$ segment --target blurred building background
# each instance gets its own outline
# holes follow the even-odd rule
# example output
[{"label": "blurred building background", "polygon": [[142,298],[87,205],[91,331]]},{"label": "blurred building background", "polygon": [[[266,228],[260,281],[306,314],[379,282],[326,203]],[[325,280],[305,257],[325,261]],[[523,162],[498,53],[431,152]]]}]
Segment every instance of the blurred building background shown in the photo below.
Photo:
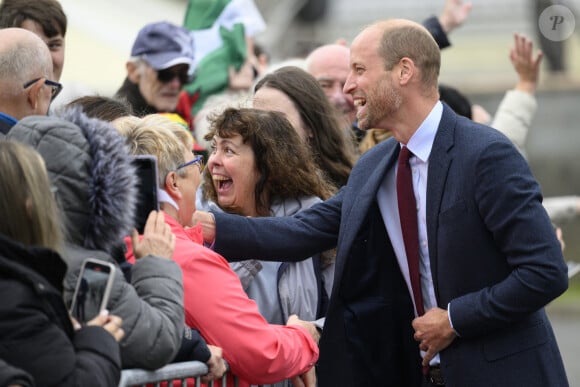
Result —
[{"label": "blurred building background", "polygon": [[[112,93],[124,78],[124,65],[129,53],[132,42],[139,28],[148,22],[166,20],[179,24],[183,22],[187,0],[150,0],[145,2],[137,0],[60,0],[70,20],[70,29],[67,35],[67,56],[64,76],[66,80],[79,82],[103,93]],[[255,0],[268,25],[267,30],[255,39],[270,53],[273,62],[303,55],[318,45],[335,41],[342,38],[349,42],[364,25],[379,19],[394,17],[408,18],[419,22],[430,16],[439,14],[445,0],[416,0],[396,1],[374,0]],[[443,51],[442,80],[466,91],[483,92],[501,90],[513,83],[515,78],[507,56],[514,32],[522,32],[534,37],[536,24],[533,9],[534,0],[472,0],[473,10],[466,24],[451,34],[452,48]],[[580,74],[580,61],[573,59],[579,57],[580,45],[580,33],[575,33],[567,43],[566,60],[577,84]],[[576,9],[580,9],[580,0],[568,0]],[[568,81],[562,86],[573,86]]]}]

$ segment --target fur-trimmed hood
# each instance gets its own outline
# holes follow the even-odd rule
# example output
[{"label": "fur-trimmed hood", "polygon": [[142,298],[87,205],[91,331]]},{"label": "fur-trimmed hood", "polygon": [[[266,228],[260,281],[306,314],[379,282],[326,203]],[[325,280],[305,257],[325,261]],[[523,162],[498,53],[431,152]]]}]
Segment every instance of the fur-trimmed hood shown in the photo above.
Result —
[{"label": "fur-trimmed hood", "polygon": [[109,123],[96,119],[87,117],[79,107],[62,110],[57,116],[30,116],[19,121],[10,131],[7,138],[27,143],[39,152],[44,158],[51,182],[56,189],[57,199],[63,211],[66,226],[67,238],[70,243],[89,249],[101,250],[111,253],[119,244],[124,236],[129,235],[133,227],[137,193],[135,169],[131,162],[132,159],[125,147],[123,139]]}]

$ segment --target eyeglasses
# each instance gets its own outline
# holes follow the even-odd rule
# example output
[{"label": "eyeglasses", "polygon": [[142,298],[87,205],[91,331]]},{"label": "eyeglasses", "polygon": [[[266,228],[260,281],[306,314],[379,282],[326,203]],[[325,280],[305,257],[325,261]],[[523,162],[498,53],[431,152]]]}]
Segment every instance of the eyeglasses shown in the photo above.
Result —
[{"label": "eyeglasses", "polygon": [[193,77],[189,75],[187,71],[181,71],[169,68],[167,69],[157,71],[157,78],[160,82],[164,83],[168,83],[177,77],[182,85],[189,84],[193,79]]},{"label": "eyeglasses", "polygon": [[175,171],[193,164],[195,164],[198,166],[200,173],[203,171],[204,165],[203,160],[203,156],[201,155],[196,155],[191,161],[184,163],[180,165],[175,168]]},{"label": "eyeglasses", "polygon": [[[45,78],[44,83],[46,85],[50,87],[51,87],[51,102],[56,98],[61,91],[63,87],[62,84],[59,83]],[[42,76],[41,78],[37,78],[27,82],[23,84],[24,89],[25,89],[31,86],[35,83],[42,79]]]}]

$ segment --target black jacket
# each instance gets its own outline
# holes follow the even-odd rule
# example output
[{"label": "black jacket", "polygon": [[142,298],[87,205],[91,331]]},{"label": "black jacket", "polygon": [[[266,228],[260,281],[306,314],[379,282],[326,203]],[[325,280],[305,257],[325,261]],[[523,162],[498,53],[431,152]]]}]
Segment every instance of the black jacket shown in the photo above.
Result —
[{"label": "black jacket", "polygon": [[17,385],[24,387],[34,387],[35,385],[33,380],[31,376],[26,372],[22,370],[12,366],[1,359],[0,360],[0,386],[4,386]]},{"label": "black jacket", "polygon": [[43,248],[27,248],[0,235],[0,306],[0,358],[11,365],[29,373],[38,386],[117,386],[120,378],[120,357],[118,344],[110,334],[101,327],[84,327],[77,331],[73,329],[68,313],[62,298],[62,283],[66,270],[66,265],[57,253]]}]

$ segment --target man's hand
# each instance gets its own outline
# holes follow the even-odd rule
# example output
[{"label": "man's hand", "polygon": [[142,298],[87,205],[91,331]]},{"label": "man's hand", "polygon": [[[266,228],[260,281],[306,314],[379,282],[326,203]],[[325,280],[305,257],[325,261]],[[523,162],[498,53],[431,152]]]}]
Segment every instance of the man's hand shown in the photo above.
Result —
[{"label": "man's hand", "polygon": [[444,7],[438,19],[441,26],[447,35],[448,34],[458,27],[462,25],[467,18],[472,8],[471,2],[465,3],[461,0],[446,0]]},{"label": "man's hand", "polygon": [[414,338],[419,344],[420,350],[426,352],[423,358],[423,365],[427,366],[432,358],[439,352],[447,347],[452,343],[456,336],[454,331],[451,326],[447,311],[439,308],[432,308],[422,316],[414,319],[412,325],[415,331]]},{"label": "man's hand", "polygon": [[226,366],[222,356],[222,348],[211,345],[208,345],[208,350],[209,348],[211,354],[210,358],[206,363],[208,367],[209,372],[201,377],[201,381],[204,383],[207,383],[213,380],[218,379],[222,377],[226,371]]},{"label": "man's hand", "polygon": [[533,53],[533,41],[526,36],[516,33],[514,35],[514,45],[510,50],[510,60],[518,76],[518,82],[516,85],[515,89],[534,95],[538,82],[539,77],[540,65],[543,55],[542,51],[538,51],[535,56]]},{"label": "man's hand", "polygon": [[175,236],[172,232],[170,226],[165,223],[164,218],[164,213],[160,211],[152,211],[148,217],[144,230],[143,238],[139,241],[139,236],[137,231],[133,229],[132,239],[132,243],[135,260],[148,255],[153,255],[169,259],[172,258],[175,246]]},{"label": "man's hand", "polygon": [[216,233],[215,218],[213,214],[205,211],[198,210],[193,213],[192,219],[192,224],[200,223],[202,226],[203,238],[205,242],[211,245],[214,242]]}]

